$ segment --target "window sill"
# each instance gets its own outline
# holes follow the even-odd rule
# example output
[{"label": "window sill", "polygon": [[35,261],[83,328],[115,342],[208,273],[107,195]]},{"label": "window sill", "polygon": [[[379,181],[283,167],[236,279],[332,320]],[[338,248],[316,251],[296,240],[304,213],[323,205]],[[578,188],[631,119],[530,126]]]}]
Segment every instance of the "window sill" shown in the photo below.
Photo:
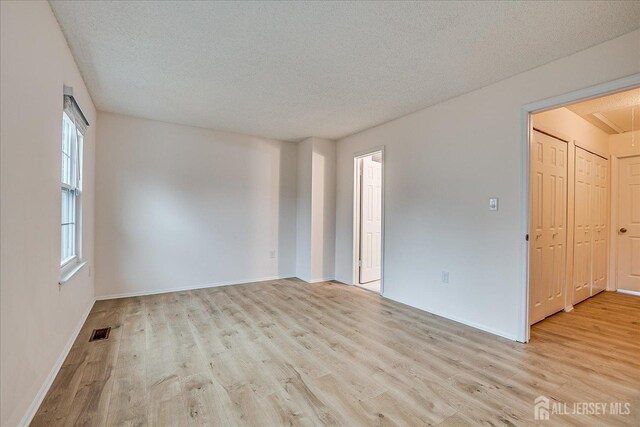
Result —
[{"label": "window sill", "polygon": [[69,281],[76,273],[82,269],[86,263],[87,262],[78,262],[80,263],[69,265],[71,266],[65,266],[65,267],[61,272],[61,277],[58,285],[62,285]]}]

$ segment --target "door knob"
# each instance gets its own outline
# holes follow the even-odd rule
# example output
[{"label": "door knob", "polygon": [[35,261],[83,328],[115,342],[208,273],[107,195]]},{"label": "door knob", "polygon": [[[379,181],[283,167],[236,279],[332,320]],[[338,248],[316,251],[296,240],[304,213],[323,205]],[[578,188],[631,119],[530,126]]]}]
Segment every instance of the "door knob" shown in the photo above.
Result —
[{"label": "door knob", "polygon": [[621,233],[626,233],[627,231],[627,229],[625,228],[620,228],[619,231]]}]

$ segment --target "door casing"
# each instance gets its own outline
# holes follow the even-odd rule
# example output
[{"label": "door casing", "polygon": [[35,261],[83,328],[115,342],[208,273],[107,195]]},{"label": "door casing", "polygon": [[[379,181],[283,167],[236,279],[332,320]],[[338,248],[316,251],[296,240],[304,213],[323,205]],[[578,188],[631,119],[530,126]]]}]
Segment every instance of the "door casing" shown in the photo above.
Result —
[{"label": "door casing", "polygon": [[520,257],[521,270],[518,312],[518,322],[520,326],[517,336],[517,342],[528,342],[530,337],[529,312],[529,243],[526,238],[530,229],[530,164],[529,145],[533,128],[531,115],[537,113],[561,107],[578,102],[600,97],[610,94],[640,87],[640,73],[543,100],[524,105],[521,109],[521,177],[522,186],[521,190],[520,207],[521,252]]},{"label": "door casing", "polygon": [[360,238],[360,205],[359,201],[360,195],[360,184],[359,163],[362,158],[373,154],[380,153],[382,158],[381,183],[381,256],[380,289],[380,295],[384,295],[385,243],[385,146],[378,146],[365,151],[357,152],[353,154],[353,190],[352,194],[353,202],[353,236],[352,285],[357,285],[359,282]]}]

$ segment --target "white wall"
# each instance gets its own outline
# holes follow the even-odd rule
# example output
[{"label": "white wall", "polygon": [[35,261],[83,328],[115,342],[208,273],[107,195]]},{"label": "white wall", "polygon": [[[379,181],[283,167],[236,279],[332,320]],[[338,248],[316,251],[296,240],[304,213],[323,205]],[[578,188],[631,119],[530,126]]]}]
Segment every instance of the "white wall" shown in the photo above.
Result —
[{"label": "white wall", "polygon": [[311,261],[312,257],[311,252],[312,230],[312,174],[313,140],[309,138],[298,143],[297,148],[298,152],[297,161],[297,209],[296,232],[296,269],[295,276],[307,282],[311,282]]},{"label": "white wall", "polygon": [[[562,136],[570,138],[572,146],[574,140],[576,145],[601,156],[607,158],[609,157],[609,135],[602,130],[568,109],[563,107],[532,115],[533,126],[541,125],[543,131],[551,130],[559,132]],[[573,153],[573,149],[568,152]]]},{"label": "white wall", "polygon": [[[13,426],[33,415],[57,364],[61,362],[66,348],[93,302],[94,294],[93,276],[94,204],[95,109],[61,31],[47,2],[4,2],[0,3],[0,39],[2,55],[0,66],[0,148],[1,152],[0,253],[0,298],[1,304],[0,383],[0,426]],[[74,87],[74,94],[90,123],[84,142],[84,175],[83,208],[84,214],[83,255],[88,264],[63,286],[58,285],[60,269],[60,159],[64,84]]]},{"label": "white wall", "polygon": [[611,155],[620,156],[640,155],[640,131],[635,131],[631,132],[627,132],[622,134],[612,135],[609,136],[609,150]]},{"label": "white wall", "polygon": [[[522,107],[529,103],[640,72],[639,46],[640,30],[505,80],[338,141],[336,252],[336,280],[352,283],[353,154],[385,145],[385,228],[384,291],[386,297],[511,338],[523,339],[521,332],[523,279],[526,266],[521,262],[524,248],[522,190],[524,185],[523,174]],[[500,197],[500,211],[488,211],[489,196]],[[450,284],[440,283],[442,271],[450,271]]]},{"label": "white wall", "polygon": [[312,175],[312,207],[311,274],[311,281],[325,281],[334,279],[335,256],[335,211],[336,173],[336,142],[319,138],[313,138]]},{"label": "white wall", "polygon": [[308,282],[316,282],[334,279],[335,253],[335,201],[336,179],[336,142],[316,137],[309,137],[298,144],[298,180],[297,243],[296,276]]},{"label": "white wall", "polygon": [[291,143],[172,124],[100,112],[98,119],[98,143],[96,171],[97,212],[96,219],[97,240],[96,294],[100,296],[148,293],[172,289],[245,282],[293,276],[295,267],[296,177],[296,146]]}]

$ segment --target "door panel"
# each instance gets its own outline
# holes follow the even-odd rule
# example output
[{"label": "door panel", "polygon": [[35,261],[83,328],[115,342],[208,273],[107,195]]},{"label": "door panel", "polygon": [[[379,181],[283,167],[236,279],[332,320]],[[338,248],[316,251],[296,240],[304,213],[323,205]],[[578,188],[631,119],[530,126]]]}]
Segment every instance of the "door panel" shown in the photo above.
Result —
[{"label": "door panel", "polygon": [[566,223],[567,201],[567,143],[534,130],[532,137],[531,152],[531,209],[530,260],[530,324],[534,323],[564,308],[566,283]]},{"label": "door panel", "polygon": [[[617,254],[617,264],[618,268],[617,285],[618,289],[640,292],[640,156],[620,159],[619,168],[618,213]],[[626,228],[626,232],[619,231]]]},{"label": "door panel", "polygon": [[543,234],[543,213],[544,203],[543,199],[544,169],[544,148],[543,143],[538,137],[532,141],[531,166],[531,209],[530,256],[530,323],[534,323],[541,320],[545,317],[544,299],[542,294],[544,290],[543,282],[544,284],[543,271],[544,267],[543,256],[544,243]]},{"label": "door panel", "polygon": [[591,153],[576,146],[575,159],[575,188],[574,211],[574,262],[572,303],[576,304],[589,297],[591,292],[592,238],[593,190],[592,192],[594,163]]},{"label": "door panel", "polygon": [[576,146],[575,161],[574,244],[574,270],[572,303],[576,304],[593,295],[606,289],[607,283],[608,242],[607,234],[608,214],[608,160]]},{"label": "door panel", "polygon": [[608,196],[608,177],[609,171],[608,164],[608,160],[592,154],[594,161],[594,171],[592,191],[594,204],[593,209],[593,256],[592,277],[591,296],[605,290],[607,285],[608,237],[607,217],[609,209]]},{"label": "door panel", "polygon": [[381,203],[382,191],[381,180],[382,164],[373,160],[373,156],[368,156],[362,159],[361,218],[361,262],[359,283],[365,283],[380,280],[381,244],[381,216],[382,208]]}]

